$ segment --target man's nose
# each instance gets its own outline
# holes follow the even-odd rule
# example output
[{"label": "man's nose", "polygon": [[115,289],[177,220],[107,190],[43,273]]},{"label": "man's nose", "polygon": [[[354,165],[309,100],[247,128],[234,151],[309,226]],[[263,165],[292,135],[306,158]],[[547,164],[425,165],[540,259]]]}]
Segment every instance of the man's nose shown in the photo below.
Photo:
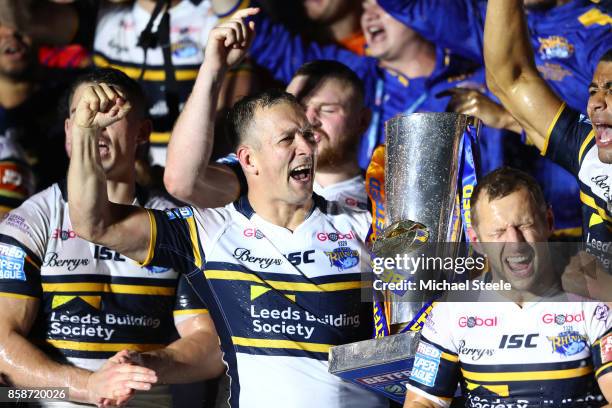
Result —
[{"label": "man's nose", "polygon": [[321,126],[321,122],[319,116],[319,112],[317,108],[311,106],[306,108],[306,115],[308,120],[311,125],[312,126],[316,128]]},{"label": "man's nose", "polygon": [[526,242],[525,238],[520,228],[518,228],[514,226],[509,226],[506,231],[506,242]]},{"label": "man's nose", "polygon": [[603,91],[597,91],[589,97],[588,104],[588,111],[593,112],[603,111],[607,108],[606,97],[607,92]]}]

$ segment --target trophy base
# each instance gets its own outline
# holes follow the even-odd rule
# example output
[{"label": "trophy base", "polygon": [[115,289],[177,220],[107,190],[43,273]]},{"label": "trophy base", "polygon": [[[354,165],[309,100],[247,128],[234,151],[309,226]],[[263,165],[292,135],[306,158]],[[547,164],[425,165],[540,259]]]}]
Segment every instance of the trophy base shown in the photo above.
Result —
[{"label": "trophy base", "polygon": [[329,372],[345,380],[356,384],[376,393],[403,404],[405,397],[407,384],[419,340],[419,333],[413,332],[404,333],[332,347],[329,353]]}]

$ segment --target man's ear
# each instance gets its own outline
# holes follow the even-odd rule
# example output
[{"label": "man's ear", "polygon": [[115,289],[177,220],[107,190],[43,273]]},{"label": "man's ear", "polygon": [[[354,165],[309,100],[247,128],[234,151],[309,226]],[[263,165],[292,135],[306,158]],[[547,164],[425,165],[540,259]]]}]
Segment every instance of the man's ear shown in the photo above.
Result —
[{"label": "man's ear", "polygon": [[70,158],[71,154],[71,129],[72,123],[70,120],[70,118],[66,118],[64,122],[65,138],[65,150],[68,157]]},{"label": "man's ear", "polygon": [[251,147],[243,144],[237,148],[236,154],[245,174],[258,175],[258,171],[255,158]]},{"label": "man's ear", "polygon": [[470,241],[470,243],[478,253],[483,253],[482,247],[479,240],[478,235],[473,225],[467,228],[467,234]]}]

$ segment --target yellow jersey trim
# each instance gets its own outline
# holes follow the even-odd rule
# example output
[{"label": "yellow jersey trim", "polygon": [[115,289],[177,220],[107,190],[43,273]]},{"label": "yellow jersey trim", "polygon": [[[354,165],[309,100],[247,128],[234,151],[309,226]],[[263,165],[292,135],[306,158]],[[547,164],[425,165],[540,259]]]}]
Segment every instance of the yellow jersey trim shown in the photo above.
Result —
[{"label": "yellow jersey trim", "polygon": [[183,310],[177,310],[173,311],[173,315],[175,316],[182,315],[190,315],[203,314],[207,314],[210,312],[206,309],[185,309]]},{"label": "yellow jersey trim", "polygon": [[98,292],[135,295],[149,295],[170,296],[174,296],[176,290],[174,287],[154,286],[139,285],[117,284],[82,282],[75,283],[42,283],[43,292]]},{"label": "yellow jersey trim", "polygon": [[581,163],[583,158],[584,152],[589,143],[592,141],[595,136],[595,134],[594,130],[591,130],[591,131],[587,136],[581,145],[578,156],[579,163]]},{"label": "yellow jersey trim", "polygon": [[153,214],[151,210],[146,210],[149,218],[150,230],[150,235],[148,248],[146,257],[144,261],[139,263],[140,266],[146,266],[152,261],[154,257],[154,253],[155,245],[157,237],[157,233],[156,222]]},{"label": "yellow jersey trim", "polygon": [[580,198],[581,202],[590,207],[594,209],[599,215],[602,219],[608,222],[612,223],[612,217],[611,217],[607,215],[605,210],[597,205],[593,197],[592,197],[588,195],[582,191],[580,191]]},{"label": "yellow jersey trim", "polygon": [[314,352],[328,353],[329,349],[332,345],[327,344],[300,342],[296,342],[289,340],[259,339],[240,337],[232,337],[232,341],[234,345],[241,346],[265,348],[275,348],[303,350],[305,351]]},{"label": "yellow jersey trim", "polygon": [[120,351],[125,349],[142,352],[159,349],[166,346],[162,344],[146,344],[124,343],[105,343],[83,342],[47,339],[45,342],[57,348],[63,349],[83,351],[112,352]]},{"label": "yellow jersey trim", "polygon": [[571,369],[543,371],[519,372],[477,373],[479,372],[471,372],[463,369],[461,370],[464,377],[468,380],[479,382],[502,382],[523,381],[546,380],[553,380],[574,378],[583,376],[589,374],[593,371],[592,367],[588,366]]},{"label": "yellow jersey trim", "polygon": [[[123,72],[132,79],[139,79],[141,75],[142,69],[118,64],[112,63],[105,58],[99,55],[94,55],[93,60],[95,66],[105,68],[112,68],[117,69]],[[166,75],[164,70],[158,69],[146,69],[143,76],[143,80],[153,82],[162,82],[166,80]],[[198,69],[175,69],[175,79],[178,81],[194,81],[196,78],[198,73]]]},{"label": "yellow jersey trim", "polygon": [[597,378],[602,371],[608,368],[612,367],[612,362],[609,362],[605,364],[598,369],[597,369],[595,373],[595,377]]},{"label": "yellow jersey trim", "polygon": [[40,298],[27,295],[18,294],[6,292],[0,292],[0,297],[10,298],[19,299],[30,300],[28,299],[35,300],[40,300],[38,299]]},{"label": "yellow jersey trim", "polygon": [[547,131],[543,147],[541,151],[541,155],[545,157],[547,150],[550,138],[555,127],[559,119],[559,118],[565,109],[566,108],[566,104],[564,101],[555,115]]},{"label": "yellow jersey trim", "polygon": [[357,289],[361,289],[363,285],[361,281],[355,281],[332,283],[327,283],[318,285],[311,283],[290,282],[280,281],[272,281],[268,280],[264,281],[258,277],[250,273],[244,272],[221,270],[205,270],[204,273],[207,279],[233,280],[244,281],[249,281],[259,283],[264,283],[269,285],[273,288],[279,290],[310,292],[327,292],[347,290]]}]

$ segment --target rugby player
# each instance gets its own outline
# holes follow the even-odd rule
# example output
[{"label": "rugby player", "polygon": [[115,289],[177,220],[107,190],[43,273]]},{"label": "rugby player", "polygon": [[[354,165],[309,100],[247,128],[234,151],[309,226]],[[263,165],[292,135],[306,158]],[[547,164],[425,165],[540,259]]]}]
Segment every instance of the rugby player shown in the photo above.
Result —
[{"label": "rugby player", "polygon": [[[240,142],[236,153],[248,183],[248,194],[220,209],[197,209],[190,207],[160,211],[113,203],[108,200],[97,150],[99,135],[96,125],[101,120],[113,121],[127,113],[128,107],[118,91],[108,85],[90,87],[78,104],[72,135],[73,158],[69,172],[68,189],[72,223],[78,234],[144,263],[176,268],[182,271],[205,303],[215,323],[231,379],[230,406],[279,407],[290,401],[295,407],[373,407],[387,405],[382,399],[358,387],[346,383],[326,372],[329,346],[368,338],[372,329],[370,304],[360,302],[361,272],[370,266],[364,242],[369,223],[367,211],[344,209],[313,194],[314,170],[316,166],[316,137],[302,107],[294,96],[281,91],[272,91],[243,99],[233,109],[229,119]],[[210,34],[220,42],[206,52],[205,68],[215,71],[213,64],[228,66],[245,52],[246,46],[242,31],[219,27]],[[209,95],[208,107],[199,114],[211,114],[217,99]]]},{"label": "rugby player", "polygon": [[[316,134],[318,158],[313,191],[330,201],[338,201],[345,205],[367,209],[367,200],[363,178],[357,160],[358,140],[369,124],[370,112],[364,105],[363,85],[354,72],[340,62],[332,61],[314,61],[301,66],[285,90],[297,97],[305,107],[306,114]],[[176,198],[202,208],[224,205],[239,198],[243,176],[236,158],[229,163],[208,165],[212,149],[214,112],[210,111],[209,98],[217,93],[228,69],[223,60],[215,61],[209,59],[218,56],[210,50],[208,63],[202,65],[192,93],[174,129],[168,152],[168,161],[164,176],[166,188]],[[223,22],[217,30],[229,30],[241,28],[241,32],[248,32],[239,17]],[[218,38],[210,37],[208,48],[224,47]],[[241,53],[232,63],[238,62]],[[250,37],[244,40],[250,43]]]},{"label": "rugby player", "polygon": [[612,400],[612,314],[607,303],[572,301],[572,296],[562,292],[559,276],[550,267],[551,255],[544,244],[552,233],[553,217],[535,180],[526,173],[508,168],[501,168],[484,177],[475,189],[471,201],[473,228],[469,232],[470,238],[487,257],[492,270],[492,282],[506,282],[512,285],[512,291],[485,295],[477,302],[440,302],[435,305],[422,331],[410,378],[404,408],[449,407],[460,381],[467,407],[492,406],[510,408],[534,406],[556,408],[601,407]]},{"label": "rugby player", "polygon": [[[23,205],[7,214],[0,224],[0,341],[3,352],[0,361],[0,370],[15,387],[68,387],[68,400],[93,404],[122,403],[132,397],[134,406],[168,406],[172,404],[168,384],[193,382],[221,375],[224,369],[215,329],[209,315],[184,278],[176,270],[151,266],[145,269],[119,252],[88,242],[77,236],[71,225],[66,187],[65,181],[52,186],[27,200]],[[113,202],[166,209],[170,204],[167,200],[138,188],[135,184],[135,157],[137,146],[146,141],[152,126],[146,116],[145,98],[137,83],[118,70],[104,69],[86,75],[77,80],[71,90],[69,102],[70,116],[65,122],[67,150],[74,160],[79,160],[81,152],[73,147],[75,123],[80,123],[82,113],[76,105],[100,81],[121,91],[125,98],[125,104],[132,107],[130,114],[105,122],[95,121],[100,137],[94,149],[101,162],[100,171],[106,175],[106,182],[102,187]],[[137,389],[149,392],[133,394]],[[76,186],[78,194],[86,193]],[[59,406],[76,406],[68,403]]]},{"label": "rugby player", "polygon": [[600,258],[606,268],[610,268],[612,233],[612,103],[610,97],[612,78],[612,52],[608,51],[599,61],[589,88],[590,95],[587,107],[588,118],[571,108],[559,98],[540,76],[534,64],[521,0],[496,0],[489,2],[485,30],[485,48],[484,53],[489,87],[497,94],[504,105],[520,123],[541,153],[563,167],[576,176],[580,185],[580,199],[582,203],[583,229],[583,238],[587,246],[587,251]]}]

